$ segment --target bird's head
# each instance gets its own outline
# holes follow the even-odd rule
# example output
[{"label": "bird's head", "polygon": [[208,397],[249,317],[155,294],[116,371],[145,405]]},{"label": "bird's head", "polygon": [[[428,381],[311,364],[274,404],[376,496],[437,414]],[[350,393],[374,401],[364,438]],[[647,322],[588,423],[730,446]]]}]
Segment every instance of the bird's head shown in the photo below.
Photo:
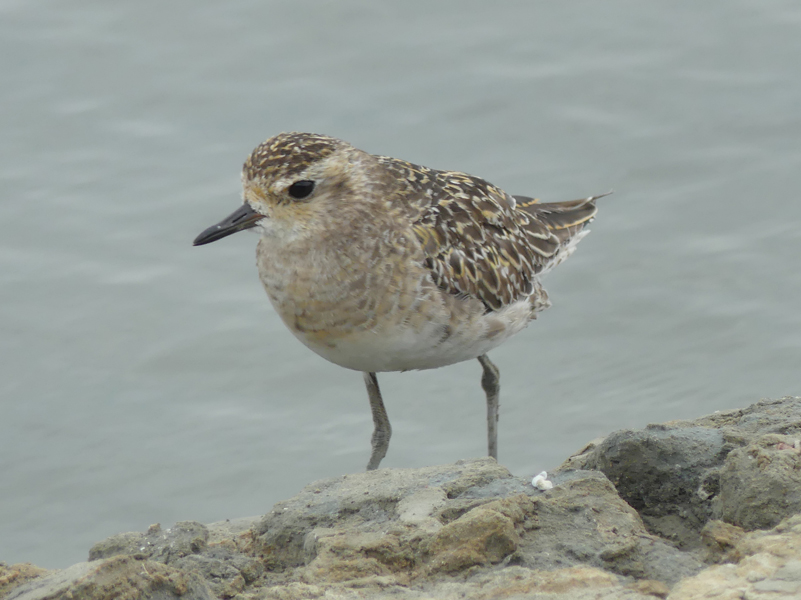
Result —
[{"label": "bird's head", "polygon": [[370,197],[376,184],[376,179],[364,176],[375,166],[375,158],[341,140],[323,135],[293,132],[279,134],[259,145],[245,161],[242,173],[243,205],[225,219],[202,232],[194,241],[194,245],[207,244],[242,230],[259,227],[264,235],[275,235],[291,238],[312,236],[325,229],[331,217],[342,219],[355,205],[348,200],[357,195],[364,199]]}]

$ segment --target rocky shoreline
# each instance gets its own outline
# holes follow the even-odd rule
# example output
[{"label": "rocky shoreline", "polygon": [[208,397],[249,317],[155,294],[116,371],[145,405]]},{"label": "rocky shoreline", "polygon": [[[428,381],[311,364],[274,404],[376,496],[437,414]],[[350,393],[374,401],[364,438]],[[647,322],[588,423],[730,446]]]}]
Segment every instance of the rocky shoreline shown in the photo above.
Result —
[{"label": "rocky shoreline", "polygon": [[313,482],[295,497],[277,504],[264,516],[205,525],[184,521],[167,530],[153,524],[145,533],[121,533],[93,546],[88,561],[50,572],[28,564],[0,565],[0,598],[7,600],[81,599],[184,599],[295,600],[321,598],[455,599],[460,598],[538,598],[551,600],[693,598],[791,600],[801,598],[801,397],[762,401],[745,409],[720,412],[691,421],[677,421],[617,432],[590,444],[548,476],[554,488],[539,490],[529,480],[515,477],[491,458],[418,469],[385,469]]}]

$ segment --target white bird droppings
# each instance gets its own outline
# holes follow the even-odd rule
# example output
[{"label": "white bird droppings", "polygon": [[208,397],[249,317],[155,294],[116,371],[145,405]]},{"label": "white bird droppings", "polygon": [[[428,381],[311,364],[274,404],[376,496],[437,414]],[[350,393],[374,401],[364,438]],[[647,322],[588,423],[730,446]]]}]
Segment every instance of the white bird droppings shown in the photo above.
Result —
[{"label": "white bird droppings", "polygon": [[537,488],[541,490],[545,490],[552,489],[555,484],[547,479],[547,472],[543,471],[537,475],[532,479],[532,485]]}]

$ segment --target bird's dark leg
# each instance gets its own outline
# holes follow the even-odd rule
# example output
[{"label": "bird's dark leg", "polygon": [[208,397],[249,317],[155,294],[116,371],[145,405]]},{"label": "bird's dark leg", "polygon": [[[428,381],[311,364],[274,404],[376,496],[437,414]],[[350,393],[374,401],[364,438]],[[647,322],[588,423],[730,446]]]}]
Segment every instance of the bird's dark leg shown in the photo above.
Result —
[{"label": "bird's dark leg", "polygon": [[487,408],[488,440],[488,455],[496,459],[498,458],[497,441],[497,427],[499,416],[499,406],[500,376],[499,369],[490,360],[486,354],[478,357],[478,360],[481,364],[483,368],[483,374],[481,382],[482,387],[486,394]]},{"label": "bird's dark leg", "polygon": [[371,441],[372,449],[371,455],[367,467],[368,471],[377,469],[381,461],[387,452],[391,435],[391,428],[387,413],[383,402],[377,380],[376,374],[371,372],[364,372],[363,374],[368,394],[374,425],[374,430]]}]

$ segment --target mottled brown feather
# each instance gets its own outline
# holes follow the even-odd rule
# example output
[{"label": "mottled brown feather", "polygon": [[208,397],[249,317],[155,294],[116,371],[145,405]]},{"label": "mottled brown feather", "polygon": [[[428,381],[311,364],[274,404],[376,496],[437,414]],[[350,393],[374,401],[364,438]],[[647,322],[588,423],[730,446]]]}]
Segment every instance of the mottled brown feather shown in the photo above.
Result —
[{"label": "mottled brown feather", "polygon": [[531,294],[540,287],[536,277],[558,260],[559,254],[595,215],[598,196],[565,202],[546,203],[524,196],[512,197],[502,190],[482,179],[459,172],[434,170],[393,158],[378,156],[378,160],[402,186],[397,201],[403,203],[425,255],[424,263],[430,270],[435,284],[451,293],[480,299],[489,310],[498,310],[518,300],[529,297],[534,307],[546,300]]}]

